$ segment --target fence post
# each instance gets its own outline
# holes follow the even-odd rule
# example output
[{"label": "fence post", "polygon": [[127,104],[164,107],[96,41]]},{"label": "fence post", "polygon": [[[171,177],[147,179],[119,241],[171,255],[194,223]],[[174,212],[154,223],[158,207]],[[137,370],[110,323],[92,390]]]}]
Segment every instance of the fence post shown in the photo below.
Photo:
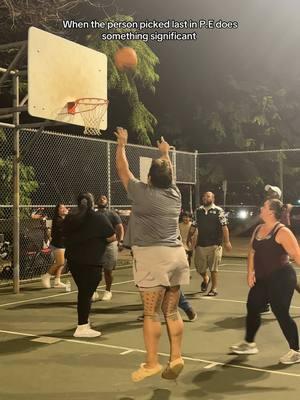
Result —
[{"label": "fence post", "polygon": [[173,167],[174,181],[176,182],[177,173],[176,172],[176,151],[175,147],[171,147],[171,160]]},{"label": "fence post", "polygon": [[200,189],[199,170],[199,155],[197,149],[194,154],[195,154],[195,161],[194,165],[195,169],[195,208],[197,208],[199,206],[200,202]]},{"label": "fence post", "polygon": [[281,150],[279,153],[279,186],[282,192],[282,200],[284,203],[284,186],[283,169],[283,162],[284,156]]},{"label": "fence post", "polygon": [[[19,163],[20,159],[19,138],[20,132],[18,128],[14,128],[13,133],[13,283],[14,293],[19,293],[20,289],[20,165]],[[19,104],[19,77],[17,73],[13,75],[13,106],[18,108]],[[19,126],[19,112],[13,112],[13,122],[15,126]]]},{"label": "fence post", "polygon": [[110,146],[110,142],[107,142],[107,178],[107,188],[108,206],[110,210],[111,208],[111,155]]}]

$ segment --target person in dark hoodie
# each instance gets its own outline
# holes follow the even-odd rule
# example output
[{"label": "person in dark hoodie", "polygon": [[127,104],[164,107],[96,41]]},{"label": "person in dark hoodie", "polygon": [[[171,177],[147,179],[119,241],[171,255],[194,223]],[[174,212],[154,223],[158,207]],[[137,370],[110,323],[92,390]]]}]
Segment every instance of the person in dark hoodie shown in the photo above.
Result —
[{"label": "person in dark hoodie", "polygon": [[101,332],[91,329],[89,322],[89,316],[91,305],[91,298],[101,280],[102,271],[101,266],[101,261],[107,244],[116,240],[115,232],[109,220],[104,215],[98,214],[94,211],[94,199],[92,193],[81,193],[77,198],[78,208],[74,212],[67,215],[64,222],[64,230],[66,250],[65,254],[71,273],[78,288],[78,300],[77,304],[78,318],[78,325],[73,337],[96,337],[101,335]]}]

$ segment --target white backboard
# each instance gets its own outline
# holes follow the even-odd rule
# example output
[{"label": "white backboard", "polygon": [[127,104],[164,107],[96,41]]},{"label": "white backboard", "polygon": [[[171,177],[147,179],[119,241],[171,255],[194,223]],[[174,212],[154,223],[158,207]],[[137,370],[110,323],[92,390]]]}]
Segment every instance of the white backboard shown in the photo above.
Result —
[{"label": "white backboard", "polygon": [[142,157],[142,155],[139,159],[139,163],[140,179],[143,183],[148,183],[148,176],[150,168],[152,164],[153,159],[148,157]]},{"label": "white backboard", "polygon": [[[29,114],[36,117],[84,126],[83,120],[80,114],[68,114],[66,106],[68,102],[72,102],[79,98],[98,98],[107,99],[107,56],[104,54],[34,27],[29,28],[28,47],[28,110]],[[103,130],[107,129],[107,112],[103,115],[100,128]]]}]

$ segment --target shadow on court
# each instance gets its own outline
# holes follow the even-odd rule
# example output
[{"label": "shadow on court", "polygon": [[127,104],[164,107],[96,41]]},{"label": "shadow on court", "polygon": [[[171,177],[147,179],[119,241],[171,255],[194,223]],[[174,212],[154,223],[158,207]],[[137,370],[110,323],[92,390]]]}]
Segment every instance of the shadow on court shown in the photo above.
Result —
[{"label": "shadow on court", "polygon": [[44,346],[46,346],[44,344],[33,342],[29,339],[34,339],[34,337],[30,338],[26,337],[20,337],[22,338],[11,339],[4,342],[5,341],[0,341],[0,353],[2,356],[10,354],[17,354],[35,351]]},{"label": "shadow on court", "polygon": [[[224,394],[228,395],[237,396],[245,394],[250,397],[255,393],[258,397],[269,392],[286,392],[290,389],[287,385],[283,386],[275,387],[267,385],[261,385],[261,383],[269,377],[269,373],[250,370],[249,371],[240,369],[234,371],[228,366],[224,366],[212,371],[202,371],[192,377],[192,382],[200,388],[186,391],[185,393],[185,398],[198,398],[205,399],[220,400],[224,398]],[[260,385],[256,384],[260,381]]]},{"label": "shadow on court", "polygon": [[[96,400],[233,400],[260,400],[264,398],[298,400],[300,387],[300,365],[286,366],[278,364],[278,358],[287,351],[287,345],[273,314],[262,317],[262,327],[257,338],[258,347],[261,351],[255,357],[228,355],[228,347],[241,339],[245,323],[245,305],[248,289],[244,280],[244,266],[227,265],[229,270],[220,275],[220,295],[216,301],[204,299],[198,292],[199,280],[192,279],[187,296],[198,315],[198,319],[184,326],[183,354],[187,357],[183,373],[176,382],[164,381],[158,375],[136,384],[131,382],[130,375],[144,360],[143,324],[137,317],[143,313],[140,298],[132,295],[131,270],[115,271],[115,281],[118,285],[111,302],[98,301],[92,304],[91,325],[102,332],[102,336],[94,339],[78,339],[73,337],[77,321],[76,304],[77,293],[73,292],[67,294],[57,291],[42,291],[34,284],[23,291],[19,297],[11,293],[3,294],[1,301],[3,305],[0,309],[0,353],[2,357],[0,368],[0,400]],[[163,324],[159,351],[168,355],[169,349],[166,328]],[[33,342],[33,338],[43,336],[60,339],[54,344]],[[300,296],[294,296],[292,313],[297,314],[297,306],[300,310]],[[162,354],[159,361],[165,365],[169,359]],[[296,314],[296,323],[300,316]],[[31,337],[25,334],[37,335]]]}]

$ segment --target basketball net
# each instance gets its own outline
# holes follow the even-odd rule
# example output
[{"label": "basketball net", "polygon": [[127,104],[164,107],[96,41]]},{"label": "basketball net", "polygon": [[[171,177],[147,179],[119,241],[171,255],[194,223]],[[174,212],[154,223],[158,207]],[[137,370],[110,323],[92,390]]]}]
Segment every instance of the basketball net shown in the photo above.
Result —
[{"label": "basketball net", "polygon": [[79,112],[83,120],[85,128],[84,133],[86,135],[91,135],[95,136],[96,135],[101,136],[100,126],[102,121],[102,118],[106,111],[108,107],[108,100],[97,98],[81,98],[76,100],[75,105],[76,109],[75,113]]}]

